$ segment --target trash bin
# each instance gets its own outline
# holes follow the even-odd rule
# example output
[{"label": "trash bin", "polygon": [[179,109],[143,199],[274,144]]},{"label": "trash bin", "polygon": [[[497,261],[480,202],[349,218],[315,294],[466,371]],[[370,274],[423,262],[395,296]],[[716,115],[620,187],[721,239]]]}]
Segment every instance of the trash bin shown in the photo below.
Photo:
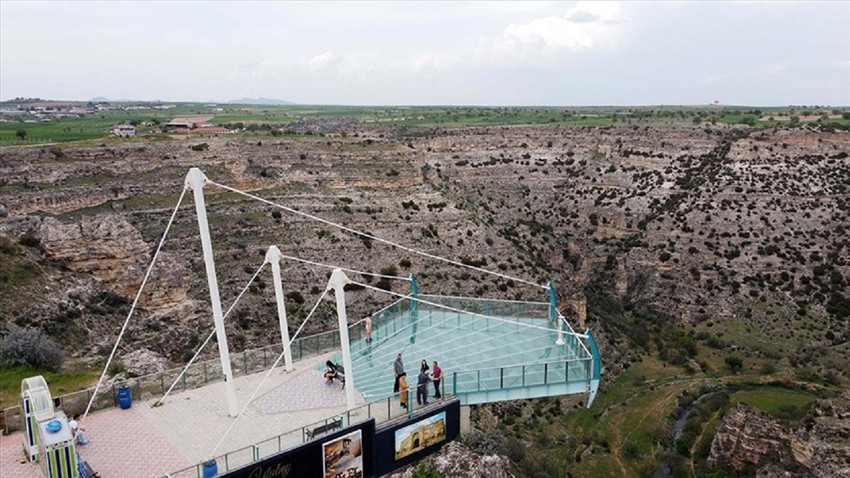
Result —
[{"label": "trash bin", "polygon": [[217,473],[217,465],[215,460],[210,460],[203,463],[203,478],[209,478],[214,477]]},{"label": "trash bin", "polygon": [[131,389],[128,385],[123,385],[118,387],[118,401],[120,408],[125,410],[130,408],[132,404],[132,400]]}]

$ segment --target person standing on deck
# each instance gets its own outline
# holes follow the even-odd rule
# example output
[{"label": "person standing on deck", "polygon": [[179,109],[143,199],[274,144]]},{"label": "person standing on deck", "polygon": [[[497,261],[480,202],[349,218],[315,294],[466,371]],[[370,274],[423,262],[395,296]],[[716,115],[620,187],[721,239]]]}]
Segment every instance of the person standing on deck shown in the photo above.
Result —
[{"label": "person standing on deck", "polygon": [[409,387],[406,380],[406,373],[402,373],[399,377],[400,390],[399,391],[399,399],[401,407],[406,409],[408,406],[408,398],[409,392],[408,394]]},{"label": "person standing on deck", "polygon": [[367,344],[371,344],[372,340],[372,320],[371,316],[367,316],[364,318],[364,322],[365,334],[366,338],[365,340]]},{"label": "person standing on deck", "polygon": [[438,361],[433,361],[433,369],[432,380],[434,384],[435,393],[434,398],[439,400],[441,397],[440,385],[443,377],[442,370],[438,365]]},{"label": "person standing on deck", "polygon": [[431,380],[430,378],[428,366],[425,364],[425,368],[421,369],[419,376],[418,374],[417,389],[417,405],[427,405],[428,403],[427,399],[428,393],[427,388],[428,384]]},{"label": "person standing on deck", "polygon": [[394,393],[399,393],[399,378],[404,372],[404,368],[402,359],[402,355],[399,353],[396,358],[393,362],[392,365],[395,377],[394,388]]}]

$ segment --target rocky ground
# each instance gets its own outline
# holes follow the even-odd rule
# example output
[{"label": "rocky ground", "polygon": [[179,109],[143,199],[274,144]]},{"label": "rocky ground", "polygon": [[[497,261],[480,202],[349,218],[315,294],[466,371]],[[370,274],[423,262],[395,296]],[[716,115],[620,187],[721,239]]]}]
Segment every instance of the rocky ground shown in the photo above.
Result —
[{"label": "rocky ground", "polygon": [[[713,346],[727,346],[747,356],[795,367],[811,379],[845,384],[850,370],[850,264],[850,213],[850,132],[812,127],[761,129],[716,125],[641,123],[606,127],[498,126],[414,129],[345,122],[301,126],[322,133],[305,136],[238,135],[147,140],[143,138],[56,147],[3,147],[0,157],[0,322],[41,327],[76,357],[101,358],[111,349],[179,198],[189,168],[200,167],[211,181],[252,193],[259,201],[208,184],[205,190],[224,310],[246,286],[247,292],[227,320],[231,351],[266,345],[279,338],[271,273],[267,268],[248,286],[272,244],[285,254],[354,270],[397,276],[416,274],[421,292],[546,301],[545,291],[527,284],[555,283],[562,309],[577,328],[589,324],[602,338],[606,382],[617,375],[640,350],[656,350],[670,363],[688,363],[693,338]],[[145,348],[145,356],[183,364],[212,327],[196,216],[190,190],[181,204],[125,336],[120,355]],[[291,261],[283,263],[283,281],[293,333],[326,287],[329,269]],[[348,293],[349,315],[354,320],[395,300],[391,295],[355,287]],[[333,304],[326,300],[303,334],[330,329],[336,321]],[[404,293],[409,284],[350,273],[355,281]],[[303,212],[405,247],[399,248],[297,215]],[[416,250],[501,274],[493,275],[415,254]]]},{"label": "rocky ground", "polygon": [[712,442],[708,463],[713,468],[723,468],[746,474],[755,472],[757,476],[821,477],[826,478],[850,476],[850,448],[846,445],[850,435],[850,396],[846,391],[843,397],[816,402],[801,425],[794,427],[783,426],[775,419],[754,408],[740,404],[726,413]]},{"label": "rocky ground", "polygon": [[[744,130],[723,126],[647,126],[608,127],[508,126],[413,131],[366,127],[344,138],[273,139],[267,136],[134,141],[58,149],[4,148],[0,154],[0,231],[11,244],[10,260],[38,265],[34,284],[4,284],[2,320],[36,324],[57,335],[70,314],[84,326],[70,337],[93,345],[104,336],[95,327],[115,328],[132,299],[192,166],[201,168],[212,181],[249,191],[266,200],[413,248],[540,284],[553,281],[564,304],[604,306],[609,299],[684,323],[747,318],[754,326],[775,320],[770,310],[791,308],[820,325],[810,343],[824,347],[847,342],[850,298],[846,292],[850,181],[850,134],[806,129]],[[206,190],[224,303],[231,302],[261,264],[267,246],[278,245],[285,254],[359,270],[417,273],[423,291],[546,300],[541,291],[518,282],[462,269],[399,250],[209,186]],[[134,325],[132,339],[176,360],[186,348],[165,337],[171,329],[196,329],[207,315],[205,281],[192,199],[187,194],[140,305],[146,311]],[[262,344],[273,337],[270,277],[263,275],[231,323],[238,347]],[[325,285],[328,271],[291,263],[283,268],[294,310],[310,307]],[[358,290],[352,299],[353,317],[389,302],[392,298]],[[775,339],[789,332],[785,324],[764,332]],[[16,245],[25,234],[35,239],[31,249]]]}]

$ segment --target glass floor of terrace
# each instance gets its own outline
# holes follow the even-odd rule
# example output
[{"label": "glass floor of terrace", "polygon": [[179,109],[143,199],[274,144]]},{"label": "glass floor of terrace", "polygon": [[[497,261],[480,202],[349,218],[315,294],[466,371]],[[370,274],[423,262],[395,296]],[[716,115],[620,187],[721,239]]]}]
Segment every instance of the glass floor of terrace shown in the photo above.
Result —
[{"label": "glass floor of terrace", "polygon": [[[421,360],[425,359],[430,367],[437,360],[444,373],[442,389],[459,397],[464,405],[504,400],[590,392],[594,369],[593,356],[581,339],[557,312],[550,315],[550,303],[509,301],[421,295],[416,299],[405,298],[373,315],[372,344],[366,343],[362,324],[350,327],[349,336],[355,387],[367,402],[393,395],[394,376],[391,365],[397,354],[401,353],[411,389],[415,388]],[[340,352],[331,359],[342,364],[342,356]],[[433,396],[433,385],[429,385],[429,395]]]}]

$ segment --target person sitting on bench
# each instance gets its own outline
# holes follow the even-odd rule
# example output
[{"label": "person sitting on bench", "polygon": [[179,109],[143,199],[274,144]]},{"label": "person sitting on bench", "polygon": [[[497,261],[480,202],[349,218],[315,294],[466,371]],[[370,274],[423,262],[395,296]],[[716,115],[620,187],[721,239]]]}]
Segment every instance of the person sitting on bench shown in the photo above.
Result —
[{"label": "person sitting on bench", "polygon": [[326,363],[327,368],[324,373],[324,377],[328,386],[332,385],[335,378],[339,378],[340,375],[338,367],[332,362],[329,359]]}]

